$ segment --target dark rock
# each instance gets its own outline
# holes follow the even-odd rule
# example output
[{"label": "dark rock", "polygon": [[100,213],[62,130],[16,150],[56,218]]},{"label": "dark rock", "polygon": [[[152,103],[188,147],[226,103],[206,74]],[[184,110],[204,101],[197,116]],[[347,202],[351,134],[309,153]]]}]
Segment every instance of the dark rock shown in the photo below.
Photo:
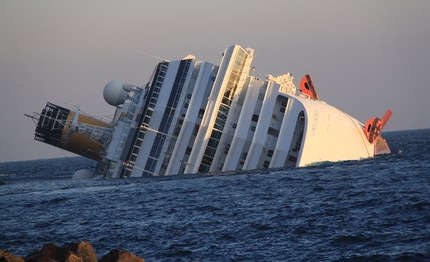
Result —
[{"label": "dark rock", "polygon": [[33,252],[25,257],[25,261],[28,262],[34,262],[59,261],[63,261],[64,259],[64,255],[62,255],[62,248],[57,245],[52,243],[48,243],[43,246],[39,251]]},{"label": "dark rock", "polygon": [[[45,244],[42,248],[29,254],[24,258],[16,256],[6,251],[0,249],[0,262],[99,262],[97,255],[91,243],[82,240],[81,242],[68,244],[62,247],[52,243]],[[101,258],[100,262],[144,262],[144,259],[137,256],[122,249],[114,249]]]},{"label": "dark rock", "polygon": [[77,243],[73,243],[67,246],[66,248],[70,251],[77,255],[78,257],[82,259],[82,262],[98,262],[97,254],[96,253],[91,243],[84,241]]},{"label": "dark rock", "polygon": [[3,181],[0,181],[0,185],[5,185],[7,184]]},{"label": "dark rock", "polygon": [[122,249],[116,249],[112,250],[101,258],[100,262],[144,262],[144,259],[143,259],[132,253],[130,253]]},{"label": "dark rock", "polygon": [[81,262],[84,260],[75,254],[73,253],[68,253],[65,258],[64,261],[65,262]]},{"label": "dark rock", "polygon": [[46,244],[42,247],[40,251],[29,254],[25,259],[26,262],[44,262],[48,261],[55,262],[96,262],[98,261],[96,253],[92,245],[88,242],[79,242],[70,244],[64,247],[61,247],[55,244]]},{"label": "dark rock", "polygon": [[13,255],[13,254],[6,251],[0,249],[0,262],[24,262],[24,259],[20,257]]}]

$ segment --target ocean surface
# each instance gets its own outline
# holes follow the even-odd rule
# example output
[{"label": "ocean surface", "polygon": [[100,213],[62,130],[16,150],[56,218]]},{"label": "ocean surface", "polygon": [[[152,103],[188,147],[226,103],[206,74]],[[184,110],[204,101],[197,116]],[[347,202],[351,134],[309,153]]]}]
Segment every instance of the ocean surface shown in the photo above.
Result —
[{"label": "ocean surface", "polygon": [[100,257],[115,248],[121,248],[138,255],[148,261],[430,261],[430,129],[388,132],[384,133],[393,153],[370,159],[323,164],[311,167],[224,175],[218,174],[201,176],[197,175],[131,179],[71,179],[76,170],[95,167],[95,162],[79,157],[0,163],[0,180],[6,184],[0,187],[0,247],[22,257],[48,243],[65,244],[81,241],[90,241]]}]

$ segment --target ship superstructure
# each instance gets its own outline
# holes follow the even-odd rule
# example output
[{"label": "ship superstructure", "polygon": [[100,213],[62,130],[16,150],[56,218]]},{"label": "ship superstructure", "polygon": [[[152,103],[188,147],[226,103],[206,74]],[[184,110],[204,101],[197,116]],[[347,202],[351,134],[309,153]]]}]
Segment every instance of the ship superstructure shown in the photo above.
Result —
[{"label": "ship superstructure", "polygon": [[143,88],[111,80],[102,92],[106,101],[116,108],[112,123],[107,123],[49,103],[38,117],[35,139],[99,161],[97,173],[105,177],[133,177],[232,171],[305,166],[325,161],[355,160],[389,152],[389,147],[380,132],[392,114],[389,109],[382,119],[372,118],[364,125],[354,118],[320,100],[315,90],[311,76],[307,75],[301,79],[299,87],[295,86],[293,76],[289,73],[278,76],[269,75],[264,79],[253,76],[252,62],[255,50],[235,45],[224,50],[220,66],[198,60],[191,55],[179,60],[158,62],[149,81]]}]

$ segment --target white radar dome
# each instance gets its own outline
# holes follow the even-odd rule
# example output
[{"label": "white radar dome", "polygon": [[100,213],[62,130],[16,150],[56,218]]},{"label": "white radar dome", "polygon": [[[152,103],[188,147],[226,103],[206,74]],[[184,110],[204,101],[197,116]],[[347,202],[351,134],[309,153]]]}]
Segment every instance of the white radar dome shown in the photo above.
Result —
[{"label": "white radar dome", "polygon": [[123,104],[127,98],[127,92],[124,88],[125,84],[120,81],[116,80],[112,80],[105,85],[103,92],[103,96],[106,102],[111,105],[113,106],[117,106]]}]

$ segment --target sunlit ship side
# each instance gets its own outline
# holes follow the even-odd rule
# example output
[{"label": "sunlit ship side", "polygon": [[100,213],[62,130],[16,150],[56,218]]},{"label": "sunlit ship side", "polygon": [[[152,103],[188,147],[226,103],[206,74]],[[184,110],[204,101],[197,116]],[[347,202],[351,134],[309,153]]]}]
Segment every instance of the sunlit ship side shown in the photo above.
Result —
[{"label": "sunlit ship side", "polygon": [[105,122],[50,103],[40,113],[31,116],[36,123],[35,139],[98,161],[97,173],[104,177],[133,177],[216,172],[305,166],[327,161],[357,160],[391,152],[380,132],[391,116],[390,109],[381,119],[376,117],[369,119],[364,125],[351,116],[319,99],[310,75],[303,76],[297,88],[290,73],[277,76],[268,75],[264,80],[250,75],[254,70],[251,65],[254,55],[254,49],[234,45],[226,49],[219,66],[198,60],[193,56],[188,56],[180,60],[159,62],[156,66],[149,82],[143,88],[112,80],[104,88],[103,95],[106,101],[116,109],[112,122]]}]

